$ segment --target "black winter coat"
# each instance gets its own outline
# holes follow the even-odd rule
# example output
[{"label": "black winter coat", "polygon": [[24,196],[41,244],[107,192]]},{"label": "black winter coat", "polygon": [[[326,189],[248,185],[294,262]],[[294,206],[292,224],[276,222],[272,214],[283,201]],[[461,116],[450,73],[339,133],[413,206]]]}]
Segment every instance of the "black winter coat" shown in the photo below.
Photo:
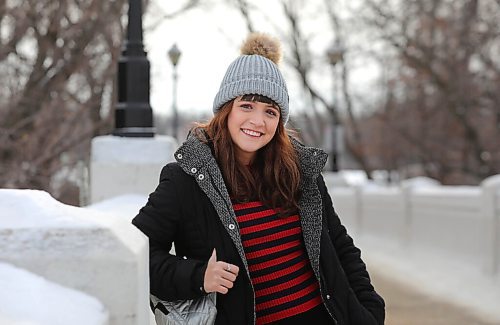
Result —
[{"label": "black winter coat", "polygon": [[[161,172],[159,185],[149,198],[147,203],[133,220],[133,224],[149,237],[150,249],[150,290],[152,294],[164,300],[192,299],[203,294],[203,281],[208,259],[215,247],[218,259],[237,265],[240,271],[232,289],[225,295],[217,294],[217,315],[216,324],[255,324],[254,296],[237,224],[222,176],[208,146],[191,136],[175,154],[178,162],[166,165]],[[336,323],[358,325],[383,324],[385,315],[383,299],[375,292],[364,264],[360,256],[360,250],[356,248],[334,210],[330,196],[320,172],[326,161],[326,155],[319,149],[305,147],[293,140],[301,164],[302,182],[301,186],[300,215],[305,246],[314,272],[320,284],[320,289],[324,305]],[[176,255],[168,254],[174,242]]]}]

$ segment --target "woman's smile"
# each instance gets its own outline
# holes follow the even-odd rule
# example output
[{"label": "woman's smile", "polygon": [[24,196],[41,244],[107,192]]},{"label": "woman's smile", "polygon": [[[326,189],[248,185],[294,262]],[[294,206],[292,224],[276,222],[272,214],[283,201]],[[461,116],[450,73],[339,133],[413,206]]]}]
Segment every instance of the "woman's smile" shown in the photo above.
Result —
[{"label": "woman's smile", "polygon": [[247,129],[241,129],[243,133],[252,137],[259,137],[263,135],[263,133]]}]

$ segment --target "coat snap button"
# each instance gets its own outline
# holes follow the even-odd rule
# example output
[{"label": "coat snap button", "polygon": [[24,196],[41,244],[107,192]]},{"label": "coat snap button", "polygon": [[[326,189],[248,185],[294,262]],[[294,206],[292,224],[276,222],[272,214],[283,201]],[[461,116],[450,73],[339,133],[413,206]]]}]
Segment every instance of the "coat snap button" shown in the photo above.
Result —
[{"label": "coat snap button", "polygon": [[197,172],[197,169],[193,167],[191,170],[191,171],[193,174]]},{"label": "coat snap button", "polygon": [[328,300],[331,298],[329,294],[327,294],[326,297]]},{"label": "coat snap button", "polygon": [[230,230],[234,230],[235,229],[235,225],[233,224],[229,224],[229,226],[228,226]]},{"label": "coat snap button", "polygon": [[178,155],[177,153],[177,158],[180,159],[184,158],[183,157],[183,155],[179,153]]},{"label": "coat snap button", "polygon": [[204,179],[204,175],[202,174],[201,173],[198,177],[199,180],[203,180]]},{"label": "coat snap button", "polygon": [[181,257],[185,260],[188,258],[185,256]]}]

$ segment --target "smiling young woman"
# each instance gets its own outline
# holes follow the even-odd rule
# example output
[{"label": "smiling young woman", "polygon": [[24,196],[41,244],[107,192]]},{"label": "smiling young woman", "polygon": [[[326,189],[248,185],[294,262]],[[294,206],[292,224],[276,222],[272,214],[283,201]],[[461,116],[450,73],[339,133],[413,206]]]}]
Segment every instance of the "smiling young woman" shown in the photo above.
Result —
[{"label": "smiling young woman", "polygon": [[[242,138],[240,124],[229,122],[231,116],[235,110],[248,110],[248,107],[244,108],[238,107],[238,99],[234,99],[224,105],[208,124],[199,124],[193,131],[196,136],[212,148],[215,158],[223,173],[225,184],[231,194],[232,201],[245,202],[255,199],[259,200],[274,208],[280,207],[283,215],[290,214],[298,210],[300,174],[297,155],[286,129],[281,121],[282,117],[280,113],[271,139],[251,154],[250,163],[243,162],[239,153],[240,149],[232,134],[231,129]],[[265,105],[268,111],[277,105],[270,99],[261,95],[250,94],[239,97],[241,105],[249,102],[255,105]],[[246,149],[250,151],[257,147],[252,143],[255,139],[249,138],[243,147],[250,142]],[[276,118],[269,118],[275,123]],[[267,114],[271,114],[270,110]]]},{"label": "smiling young woman", "polygon": [[[175,154],[176,162],[168,164],[162,169],[159,185],[133,221],[150,239],[150,289],[154,300],[179,301],[197,299],[216,292],[217,317],[209,324],[349,324],[358,325],[383,324],[385,316],[384,302],[374,289],[359,250],[348,235],[334,209],[321,173],[328,157],[322,150],[305,146],[296,140],[285,127],[289,116],[288,89],[278,66],[280,56],[279,41],[262,34],[251,34],[242,48],[242,55],[232,62],[227,70],[213,104],[214,117],[207,124],[198,124]],[[163,313],[162,305],[156,303],[151,305],[157,315]],[[175,243],[176,255],[170,254],[171,244]]]},{"label": "smiling young woman", "polygon": [[233,102],[227,123],[227,127],[236,150],[236,158],[241,164],[250,166],[258,150],[265,146],[271,141],[275,134],[280,117],[279,108],[274,104],[270,104],[258,101],[255,95],[237,97]]}]

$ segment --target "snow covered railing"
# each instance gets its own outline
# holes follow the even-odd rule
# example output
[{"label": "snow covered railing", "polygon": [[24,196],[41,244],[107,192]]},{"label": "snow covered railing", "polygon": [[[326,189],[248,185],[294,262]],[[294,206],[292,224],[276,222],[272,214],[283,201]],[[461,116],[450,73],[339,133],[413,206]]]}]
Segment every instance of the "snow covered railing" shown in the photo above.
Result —
[{"label": "snow covered railing", "polygon": [[351,232],[364,236],[377,237],[400,246],[404,244],[407,249],[430,251],[441,255],[446,258],[457,259],[478,267],[486,273],[491,275],[500,273],[500,174],[487,179],[479,186],[442,186],[432,180],[420,178],[406,181],[402,186],[387,187],[372,185],[358,185],[351,187],[335,186],[331,183],[329,188],[336,209],[344,223]]},{"label": "snow covered railing", "polygon": [[[148,245],[146,237],[130,224],[130,216],[125,217],[92,209],[74,207],[62,204],[43,191],[0,189],[0,261],[28,271],[41,277],[52,283],[79,291],[100,301],[109,315],[109,320],[88,324],[134,325],[149,324],[149,309],[148,302],[149,282],[147,277],[148,253]],[[55,306],[47,299],[39,301],[37,307],[48,313],[65,317],[60,310],[64,306]],[[15,314],[13,310],[8,311],[0,308],[0,318]],[[36,285],[31,293],[26,287],[25,297],[37,295]],[[67,319],[61,320],[61,324],[80,324]],[[57,324],[38,320],[35,324]],[[34,308],[28,301],[24,308]],[[90,315],[80,315],[86,319],[92,319]],[[68,303],[79,304],[77,300]],[[85,313],[89,308],[80,310]]]},{"label": "snow covered railing", "polygon": [[360,213],[358,226],[360,232],[368,232],[372,233],[399,241],[403,239],[405,235],[405,218],[400,217],[404,215],[405,207],[404,192],[399,188],[391,187],[387,188],[381,187],[368,187],[359,189],[360,193],[359,196],[362,203],[359,209]]},{"label": "snow covered railing", "polygon": [[107,311],[97,299],[76,290],[67,288],[49,281],[37,275],[5,263],[0,262],[0,325],[25,325],[29,324],[48,325],[109,325],[109,316]]}]

